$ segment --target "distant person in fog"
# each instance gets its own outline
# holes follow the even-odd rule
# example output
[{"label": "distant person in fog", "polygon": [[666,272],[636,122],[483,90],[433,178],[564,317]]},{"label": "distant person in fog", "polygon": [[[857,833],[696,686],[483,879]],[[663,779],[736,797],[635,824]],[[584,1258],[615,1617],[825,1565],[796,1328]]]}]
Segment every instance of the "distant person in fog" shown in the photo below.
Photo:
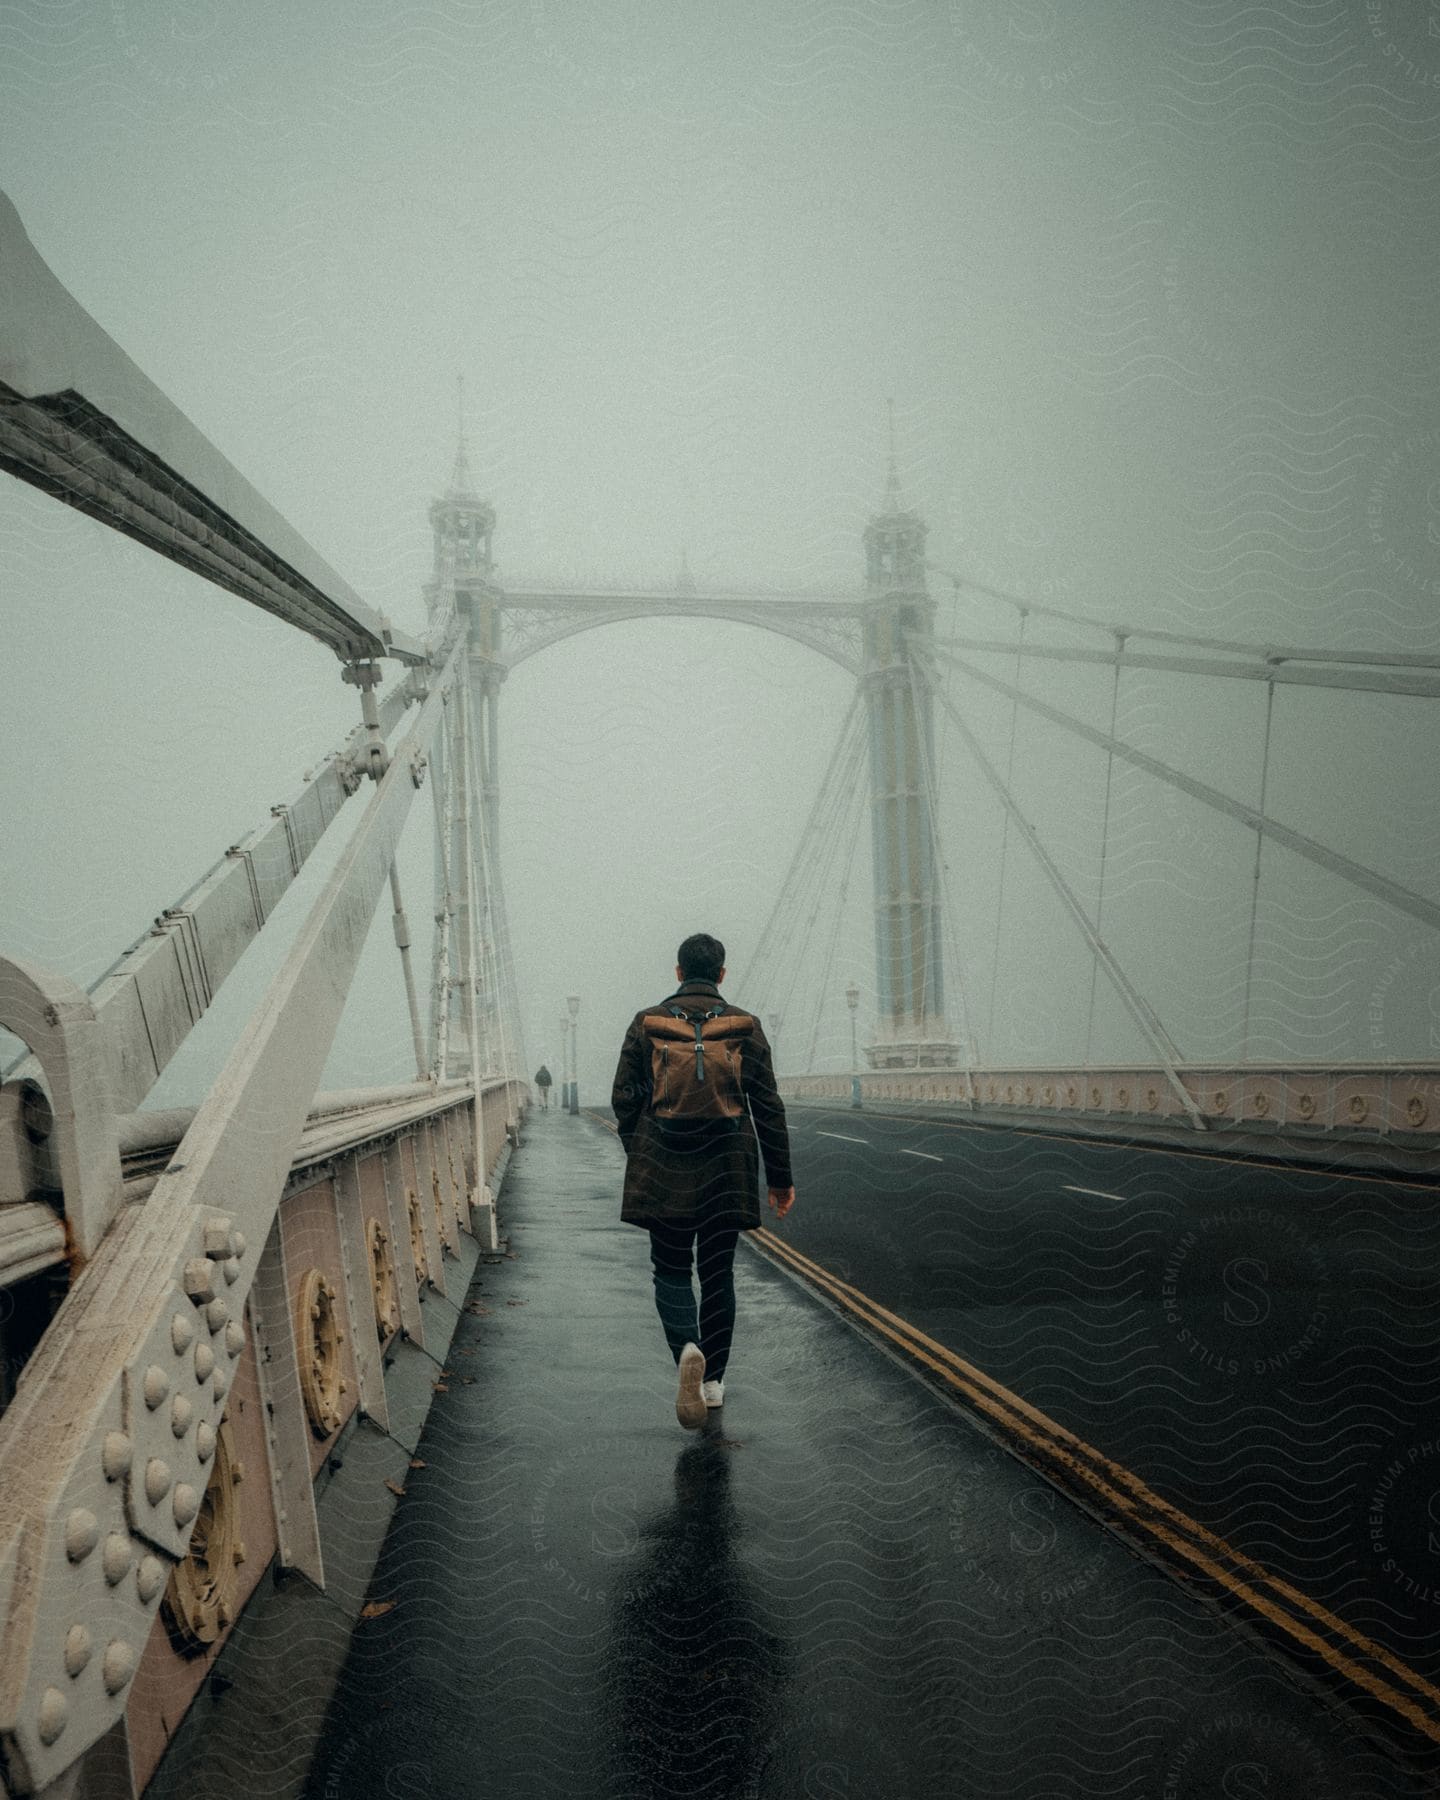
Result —
[{"label": "distant person in fog", "polygon": [[533,1078],[540,1095],[541,1110],[548,1110],[548,1102],[550,1089],[553,1084],[551,1073],[543,1062]]},{"label": "distant person in fog", "polygon": [[[621,1047],[612,1090],[612,1106],[627,1158],[620,1219],[649,1231],[654,1295],[664,1334],[678,1371],[677,1418],[684,1427],[697,1428],[722,1401],[735,1319],[733,1257],[739,1231],[759,1227],[758,1160],[763,1155],[769,1206],[782,1219],[794,1204],[786,1113],[776,1086],[770,1048],[758,1017],[724,1000],[718,988],[726,973],[724,945],[708,933],[686,937],[677,952],[675,993],[634,1015]],[[698,1313],[691,1275],[692,1251],[701,1286]]]}]

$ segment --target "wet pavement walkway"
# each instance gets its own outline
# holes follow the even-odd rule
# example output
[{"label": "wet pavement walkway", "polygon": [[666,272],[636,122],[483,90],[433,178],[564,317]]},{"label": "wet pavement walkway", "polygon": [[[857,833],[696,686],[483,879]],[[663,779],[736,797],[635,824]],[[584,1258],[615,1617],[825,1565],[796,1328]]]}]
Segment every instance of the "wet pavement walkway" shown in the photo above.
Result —
[{"label": "wet pavement walkway", "polygon": [[382,1554],[309,1777],[313,1800],[365,1796],[796,1796],[1193,1797],[1263,1793],[1269,1800],[1380,1800],[1435,1791],[1363,1732],[1357,1721],[1177,1582],[1139,1557],[981,1433],[963,1412],[743,1241],[736,1258],[738,1318],[723,1407],[698,1433],[674,1418],[674,1373],[651,1297],[646,1234],[618,1222],[622,1148],[595,1119],[531,1113],[500,1200],[511,1260],[479,1267]]}]

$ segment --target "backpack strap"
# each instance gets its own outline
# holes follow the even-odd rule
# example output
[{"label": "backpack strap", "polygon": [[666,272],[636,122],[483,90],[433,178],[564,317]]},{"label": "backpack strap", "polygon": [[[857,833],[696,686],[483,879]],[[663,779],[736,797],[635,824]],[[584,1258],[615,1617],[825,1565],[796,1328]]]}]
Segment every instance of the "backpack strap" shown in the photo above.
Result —
[{"label": "backpack strap", "polygon": [[704,1060],[703,1027],[706,1020],[723,1016],[724,1008],[723,1004],[692,1017],[683,1007],[669,1004],[668,1009],[673,1016],[693,1026],[695,1035],[696,1081],[701,1084],[705,1081]]}]

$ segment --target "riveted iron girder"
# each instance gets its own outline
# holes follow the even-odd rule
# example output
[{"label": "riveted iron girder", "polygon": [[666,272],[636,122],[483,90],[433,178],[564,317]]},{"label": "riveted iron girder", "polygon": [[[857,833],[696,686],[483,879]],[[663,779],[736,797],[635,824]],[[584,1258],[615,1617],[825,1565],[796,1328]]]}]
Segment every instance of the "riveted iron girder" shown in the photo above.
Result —
[{"label": "riveted iron girder", "polygon": [[0,193],[0,466],[326,643],[345,661],[391,655],[416,663],[426,660],[426,649],[370,608],[141,370],[77,302],[35,250],[12,203]]}]

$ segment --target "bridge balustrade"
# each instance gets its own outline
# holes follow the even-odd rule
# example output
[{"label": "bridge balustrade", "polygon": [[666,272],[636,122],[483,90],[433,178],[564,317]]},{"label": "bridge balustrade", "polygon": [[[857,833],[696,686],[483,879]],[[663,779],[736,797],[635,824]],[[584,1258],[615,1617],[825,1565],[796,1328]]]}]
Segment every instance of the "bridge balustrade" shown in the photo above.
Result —
[{"label": "bridge balustrade", "polygon": [[[1188,1110],[1162,1070],[1139,1066],[1081,1069],[1018,1068],[970,1070],[966,1071],[864,1071],[858,1076],[863,1103],[939,1104],[1024,1118],[1058,1116],[1119,1123],[1149,1121],[1196,1133],[1223,1128],[1256,1135],[1343,1136],[1348,1142],[1395,1141],[1433,1147],[1440,1132],[1440,1071],[1354,1065],[1251,1069],[1234,1065],[1184,1065],[1178,1072],[1195,1110]],[[848,1075],[783,1075],[778,1081],[782,1095],[808,1101],[849,1099],[852,1077]]]},{"label": "bridge balustrade", "polygon": [[[41,1504],[0,1568],[0,1606],[10,1614],[6,1638],[7,1782],[18,1793],[56,1778],[105,1732],[138,1793],[144,1786],[254,1591],[268,1571],[293,1569],[325,1588],[314,1485],[353,1420],[390,1427],[386,1371],[401,1338],[442,1356],[455,1320],[448,1308],[427,1320],[427,1297],[462,1292],[479,1251],[471,1205],[484,1186],[498,1187],[513,1142],[506,1129],[526,1100],[520,1084],[498,1078],[482,1084],[488,1167],[477,1181],[470,1084],[425,1084],[327,1098],[312,1111],[263,1245],[211,1242],[204,1331],[179,1312],[164,1322],[168,1359],[148,1362],[128,1414],[76,1420],[54,1411],[49,1390],[86,1344],[84,1316],[144,1217],[156,1165],[168,1166],[191,1115],[135,1115],[122,1134],[127,1178],[120,1216],[75,1285],[58,1290],[58,1306],[9,1394],[0,1427],[26,1427],[35,1502],[60,1472],[69,1502],[50,1523]],[[196,1426],[208,1475],[203,1491],[175,1485],[170,1506],[190,1545],[173,1565],[133,1532],[123,1493],[140,1460],[147,1491],[159,1490],[167,1442],[180,1439],[205,1387],[225,1399],[217,1427]],[[17,1205],[50,1213],[56,1232],[0,1270],[5,1298],[66,1278],[63,1215],[38,1201]],[[230,1317],[225,1296],[246,1253],[256,1261],[248,1300]],[[153,1284],[169,1285],[167,1261],[154,1264]],[[135,1413],[150,1414],[150,1428],[137,1431]]]}]

